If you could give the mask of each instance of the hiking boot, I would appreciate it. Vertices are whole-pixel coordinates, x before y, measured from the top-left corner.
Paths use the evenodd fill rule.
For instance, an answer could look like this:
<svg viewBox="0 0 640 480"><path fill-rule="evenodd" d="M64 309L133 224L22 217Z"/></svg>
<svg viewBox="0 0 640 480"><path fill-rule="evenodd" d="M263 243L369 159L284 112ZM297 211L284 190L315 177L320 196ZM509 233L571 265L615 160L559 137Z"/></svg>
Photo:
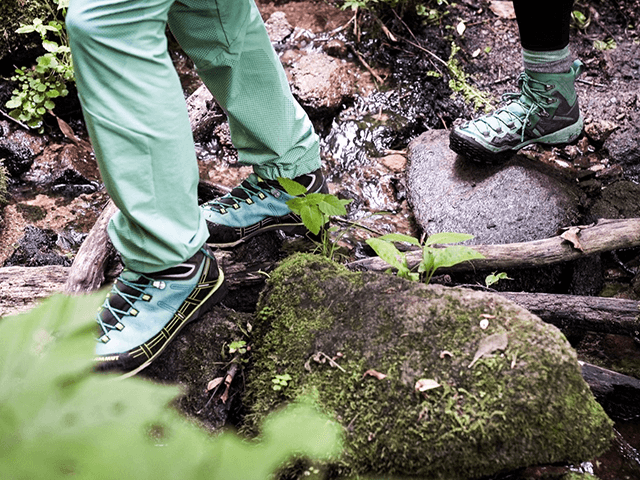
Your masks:
<svg viewBox="0 0 640 480"><path fill-rule="evenodd" d="M171 268L151 274L143 274L125 269L116 281L98 313L97 319L101 332L96 349L96 360L100 371L115 370L129 372L126 376L134 375L155 360L186 324L194 320L225 296L226 290L223 273L210 250L205 245L192 257L183 263Z"/></svg>
<svg viewBox="0 0 640 480"><path fill-rule="evenodd" d="M452 131L450 135L450 147L454 152L477 161L492 162L509 156L530 143L557 144L570 143L580 135L583 127L583 119L580 113L574 84L575 80L583 70L583 64L577 59L567 73L543 73L527 71L521 74L519 81L521 92L503 95L504 106L492 113L468 122Z"/></svg>
<svg viewBox="0 0 640 480"><path fill-rule="evenodd" d="M286 193L278 181L263 179L252 173L247 179L229 193L222 197L205 203L201 206L210 234L207 244L211 246L224 248L236 246L243 241L254 236L268 231L279 230L289 235L306 235L309 231L304 225L300 216L292 212L286 203L294 197ZM319 170L292 179L305 187L309 193L328 192L322 172Z"/></svg>

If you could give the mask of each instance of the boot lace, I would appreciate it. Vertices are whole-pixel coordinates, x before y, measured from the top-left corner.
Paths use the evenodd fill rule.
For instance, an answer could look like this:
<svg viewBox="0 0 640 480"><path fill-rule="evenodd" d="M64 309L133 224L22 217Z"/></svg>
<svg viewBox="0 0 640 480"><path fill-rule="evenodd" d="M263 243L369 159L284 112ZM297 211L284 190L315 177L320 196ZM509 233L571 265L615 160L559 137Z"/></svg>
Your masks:
<svg viewBox="0 0 640 480"><path fill-rule="evenodd" d="M113 286L110 293L105 300L100 311L96 317L98 323L103 333L99 340L105 343L109 341L108 333L113 330L121 330L125 327L122 323L123 318L127 316L137 316L138 310L134 308L134 303L139 300L150 301L151 297L145 290L151 286L162 290L165 286L165 282L153 279L144 275L139 275L137 281L128 280L120 276ZM110 299L116 295L123 299L128 306L125 310L116 307L111 304ZM112 324L104 321L101 315L105 311L109 312L116 322ZM119 283L124 287L128 287L129 291L120 288ZM146 282L142 283L143 278Z"/></svg>
<svg viewBox="0 0 640 480"><path fill-rule="evenodd" d="M535 79L524 72L520 75L518 83L522 91L514 93L507 93L502 95L502 102L506 104L490 115L478 118L475 122L486 127L484 131L478 128L484 135L489 135L491 130L497 133L502 133L503 126L509 129L515 128L517 122L521 124L519 128L522 142L524 141L526 129L530 124L531 115L537 114L542 117L550 116L546 109L556 100L549 92L554 87Z"/></svg>
<svg viewBox="0 0 640 480"><path fill-rule="evenodd" d="M269 187L268 190L259 185L261 179L255 175L253 173L239 185L233 189L227 194L222 197L214 199L202 204L202 208L210 210L215 210L224 214L229 207L238 208L241 202L251 205L255 202L250 198L257 195L260 199L266 198L267 193L271 193L273 188ZM269 185L264 184L266 188Z"/></svg>

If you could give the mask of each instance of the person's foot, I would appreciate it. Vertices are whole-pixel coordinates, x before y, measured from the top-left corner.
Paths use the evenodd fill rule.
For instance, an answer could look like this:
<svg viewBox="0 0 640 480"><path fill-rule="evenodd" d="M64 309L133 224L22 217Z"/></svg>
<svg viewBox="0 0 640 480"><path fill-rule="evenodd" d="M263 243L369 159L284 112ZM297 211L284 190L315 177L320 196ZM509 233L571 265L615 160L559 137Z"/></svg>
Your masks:
<svg viewBox="0 0 640 480"><path fill-rule="evenodd" d="M295 197L286 193L277 181L263 179L252 173L240 186L236 187L228 194L222 197L205 203L201 206L210 234L207 244L214 247L232 247L251 237L268 231L279 230L289 235L304 235L309 232L302 222L301 217L291 211L286 202ZM327 193L327 189L322 171L319 169L313 172L292 179L306 187L308 193Z"/></svg>
<svg viewBox="0 0 640 480"><path fill-rule="evenodd" d="M556 144L570 143L578 137L582 131L583 125L574 84L583 69L583 64L577 59L567 73L544 73L524 71L519 80L521 92L503 95L506 104L491 114L485 115L453 129L450 135L450 147L454 152L474 160L488 162L496 161L512 154L521 148L531 143Z"/></svg>
<svg viewBox="0 0 640 480"><path fill-rule="evenodd" d="M96 350L97 369L103 371L117 370L127 372L127 376L134 375L154 361L186 324L194 320L216 303L222 300L226 292L223 274L209 248L204 246L192 257L183 263L160 272L144 274L125 269L114 284L98 313L97 320L101 331Z"/></svg>

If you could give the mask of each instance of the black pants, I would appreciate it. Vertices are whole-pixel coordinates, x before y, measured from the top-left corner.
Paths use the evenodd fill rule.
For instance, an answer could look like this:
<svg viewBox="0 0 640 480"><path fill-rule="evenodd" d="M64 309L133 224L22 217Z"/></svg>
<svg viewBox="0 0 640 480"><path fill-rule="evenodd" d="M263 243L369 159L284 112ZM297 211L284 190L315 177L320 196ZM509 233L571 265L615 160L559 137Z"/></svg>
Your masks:
<svg viewBox="0 0 640 480"><path fill-rule="evenodd" d="M570 17L573 4L573 0L513 0L515 10L520 33L521 43L524 49L535 51L546 51L559 50L565 48L569 42Z"/></svg>

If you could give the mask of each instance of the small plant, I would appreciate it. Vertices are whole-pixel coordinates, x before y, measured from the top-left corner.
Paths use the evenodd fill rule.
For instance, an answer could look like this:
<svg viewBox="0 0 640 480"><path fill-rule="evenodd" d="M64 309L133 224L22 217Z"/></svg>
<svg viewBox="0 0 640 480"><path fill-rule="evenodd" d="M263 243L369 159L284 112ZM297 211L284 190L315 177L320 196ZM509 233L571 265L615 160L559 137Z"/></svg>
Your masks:
<svg viewBox="0 0 640 480"><path fill-rule="evenodd" d="M401 277L416 281L422 280L428 284L437 269L443 267L449 267L468 260L484 258L482 254L469 247L458 245L450 245L446 247L434 247L438 244L450 244L457 243L475 238L471 235L458 233L439 233L428 237L422 244L417 238L402 234L390 234L375 238L368 239L367 242L382 259L397 270L397 275ZM406 253L400 251L395 247L394 242L406 242L422 248L422 260L416 265L411 267L408 263Z"/></svg>
<svg viewBox="0 0 640 480"><path fill-rule="evenodd" d="M293 180L280 177L278 181L288 194L295 197L286 203L294 213L300 216L305 227L314 235L321 235L317 244L321 254L326 257L332 259L337 248L337 243L331 241L330 234L337 230L334 228L327 228L332 216L340 216L348 214L345 207L352 200L342 200L331 194L317 193L309 193L305 187Z"/></svg>
<svg viewBox="0 0 640 480"><path fill-rule="evenodd" d="M273 386L272 384L272 389L275 391L279 391L285 388L293 378L290 375L285 373L285 374L280 375L280 374L275 375L273 379L272 380Z"/></svg>
<svg viewBox="0 0 640 480"><path fill-rule="evenodd" d="M43 118L47 111L56 108L54 99L68 95L67 83L74 80L72 60L66 32L62 21L55 19L45 24L43 20L36 17L30 25L21 25L16 33L25 34L35 32L40 35L42 47L48 52L36 59L36 65L30 68L23 67L15 69L15 75L10 79L18 83L18 88L14 89L12 97L6 104L10 116L27 124L29 127L43 131ZM51 5L50 0L43 3L48 7L52 18L56 18L60 11L64 18L69 0L55 0L55 8Z"/></svg>
<svg viewBox="0 0 640 480"><path fill-rule="evenodd" d="M508 276L506 272L502 272L498 273L494 272L486 277L485 279L485 283L486 287L490 287L495 284L501 280L514 280Z"/></svg>
<svg viewBox="0 0 640 480"><path fill-rule="evenodd" d="M617 48L617 46L616 41L612 38L611 38L607 40L594 40L593 45L594 49L601 51L612 50L616 48Z"/></svg>
<svg viewBox="0 0 640 480"><path fill-rule="evenodd" d="M571 25L578 29L583 31L587 29L591 22L590 16L586 15L579 10L573 10L571 13Z"/></svg>
<svg viewBox="0 0 640 480"><path fill-rule="evenodd" d="M238 341L234 341L229 344L229 353L231 354L238 353L242 355L243 354L247 352L247 348L246 341L240 340Z"/></svg>
<svg viewBox="0 0 640 480"><path fill-rule="evenodd" d="M456 43L452 41L451 46L451 52L448 60L446 64L450 75L449 86L454 93L462 95L466 103L472 103L476 110L482 107L486 113L493 108L490 101L492 96L488 93L480 90L468 82L467 75L464 71L459 62L455 57L460 50Z"/></svg>

